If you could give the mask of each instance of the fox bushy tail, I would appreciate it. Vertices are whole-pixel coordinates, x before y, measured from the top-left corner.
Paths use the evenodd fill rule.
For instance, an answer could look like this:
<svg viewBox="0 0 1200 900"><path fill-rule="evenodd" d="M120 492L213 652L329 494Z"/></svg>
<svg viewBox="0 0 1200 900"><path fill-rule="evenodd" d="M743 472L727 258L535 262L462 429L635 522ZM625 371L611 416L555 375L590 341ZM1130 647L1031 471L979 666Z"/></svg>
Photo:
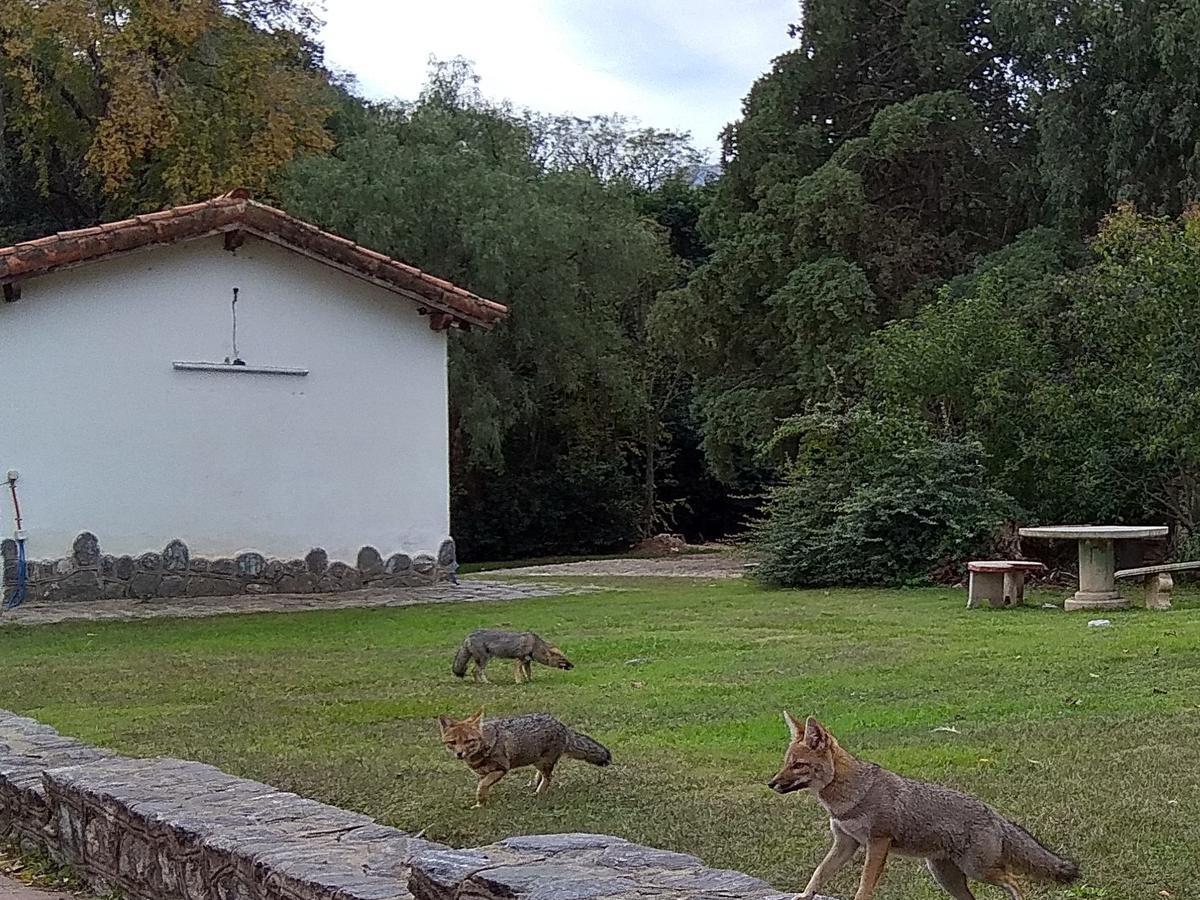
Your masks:
<svg viewBox="0 0 1200 900"><path fill-rule="evenodd" d="M471 655L465 641L460 647L455 656L452 666L452 672L456 677L463 678L466 674Z"/></svg>
<svg viewBox="0 0 1200 900"><path fill-rule="evenodd" d="M612 760L610 750L588 735L570 730L565 751L567 756L602 767L610 764Z"/></svg>
<svg viewBox="0 0 1200 900"><path fill-rule="evenodd" d="M1007 863L1020 873L1038 879L1064 884L1072 883L1080 877L1080 867L1074 862L1056 854L1018 825L1007 821L1004 839L1004 851Z"/></svg>

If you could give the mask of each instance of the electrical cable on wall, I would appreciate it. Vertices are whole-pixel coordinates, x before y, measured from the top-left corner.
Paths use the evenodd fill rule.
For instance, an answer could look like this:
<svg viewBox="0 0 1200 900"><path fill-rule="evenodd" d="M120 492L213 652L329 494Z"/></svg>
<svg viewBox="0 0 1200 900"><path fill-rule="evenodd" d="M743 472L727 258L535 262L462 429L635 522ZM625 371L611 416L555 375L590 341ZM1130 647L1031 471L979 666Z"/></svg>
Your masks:
<svg viewBox="0 0 1200 900"><path fill-rule="evenodd" d="M233 294L232 307L232 333L233 355L232 365L239 366L245 366L246 364L240 357L237 345L237 320L236 307L238 300L239 288L235 287L232 290Z"/></svg>

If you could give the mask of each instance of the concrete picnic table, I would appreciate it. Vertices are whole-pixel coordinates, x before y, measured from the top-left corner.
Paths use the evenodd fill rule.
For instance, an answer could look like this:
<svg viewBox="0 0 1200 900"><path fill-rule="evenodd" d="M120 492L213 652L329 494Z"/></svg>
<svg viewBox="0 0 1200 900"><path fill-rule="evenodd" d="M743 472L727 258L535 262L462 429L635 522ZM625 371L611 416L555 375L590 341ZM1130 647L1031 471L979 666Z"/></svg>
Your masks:
<svg viewBox="0 0 1200 900"><path fill-rule="evenodd" d="M1095 609L1100 610L1124 609L1130 607L1130 602L1120 596L1115 587L1114 542L1118 540L1139 539L1161 539L1168 536L1167 526L1081 526L1060 525L1019 528L1020 537L1078 540L1079 566L1079 589L1065 604L1065 610Z"/></svg>

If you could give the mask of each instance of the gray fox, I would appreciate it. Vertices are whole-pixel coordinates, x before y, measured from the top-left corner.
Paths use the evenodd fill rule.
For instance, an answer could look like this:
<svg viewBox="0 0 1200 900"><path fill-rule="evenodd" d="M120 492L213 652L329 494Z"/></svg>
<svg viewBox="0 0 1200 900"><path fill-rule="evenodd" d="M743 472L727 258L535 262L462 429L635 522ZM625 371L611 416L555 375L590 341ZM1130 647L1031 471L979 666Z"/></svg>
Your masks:
<svg viewBox="0 0 1200 900"><path fill-rule="evenodd" d="M456 654L452 667L453 674L462 679L466 674L469 663L474 662L473 680L487 682L485 669L490 658L514 659L515 679L517 683L532 680L531 660L550 667L569 670L575 667L560 650L532 632L510 632L495 630L481 629L468 634Z"/></svg>
<svg viewBox="0 0 1200 900"><path fill-rule="evenodd" d="M439 716L441 739L446 749L457 758L465 761L478 777L475 808L481 807L487 800L491 787L513 769L534 765L536 771L530 785L539 795L549 788L554 767L563 755L602 767L611 764L611 752L591 737L573 730L551 715L534 714L483 721L483 708L466 718L457 721L446 715Z"/></svg>
<svg viewBox="0 0 1200 900"><path fill-rule="evenodd" d="M1066 884L1079 878L1079 866L1046 848L1030 834L976 798L945 787L914 781L853 757L813 716L802 724L787 712L783 714L792 736L781 770L767 785L781 795L809 788L829 815L834 842L798 899L811 897L865 845L865 863L855 900L869 900L873 895L890 852L924 858L936 883L955 900L976 900L968 885L968 878L1005 888L1011 900L1023 900L1018 876Z"/></svg>

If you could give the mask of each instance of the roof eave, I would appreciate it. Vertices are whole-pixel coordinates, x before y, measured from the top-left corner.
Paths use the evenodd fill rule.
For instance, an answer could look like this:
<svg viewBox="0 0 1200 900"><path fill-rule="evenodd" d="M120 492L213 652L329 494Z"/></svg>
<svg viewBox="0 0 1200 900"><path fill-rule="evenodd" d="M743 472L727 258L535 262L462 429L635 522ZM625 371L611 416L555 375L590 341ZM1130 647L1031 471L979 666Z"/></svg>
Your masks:
<svg viewBox="0 0 1200 900"><path fill-rule="evenodd" d="M501 320L507 317L507 309L494 320L471 315L437 300L374 276L296 244L287 241L277 235L259 229L248 223L242 223L221 231L242 230L258 238L368 283L404 297L422 307L430 307L457 320L489 331Z"/></svg>
<svg viewBox="0 0 1200 900"><path fill-rule="evenodd" d="M508 307L478 296L451 283L293 217L280 210L249 200L243 192L234 192L220 198L80 230L65 232L15 246L6 254L0 251L0 284L10 284L151 249L241 231L415 302L419 312L430 314L435 328L450 327L491 329L508 315ZM73 258L61 248L65 239L88 240L88 244Z"/></svg>

